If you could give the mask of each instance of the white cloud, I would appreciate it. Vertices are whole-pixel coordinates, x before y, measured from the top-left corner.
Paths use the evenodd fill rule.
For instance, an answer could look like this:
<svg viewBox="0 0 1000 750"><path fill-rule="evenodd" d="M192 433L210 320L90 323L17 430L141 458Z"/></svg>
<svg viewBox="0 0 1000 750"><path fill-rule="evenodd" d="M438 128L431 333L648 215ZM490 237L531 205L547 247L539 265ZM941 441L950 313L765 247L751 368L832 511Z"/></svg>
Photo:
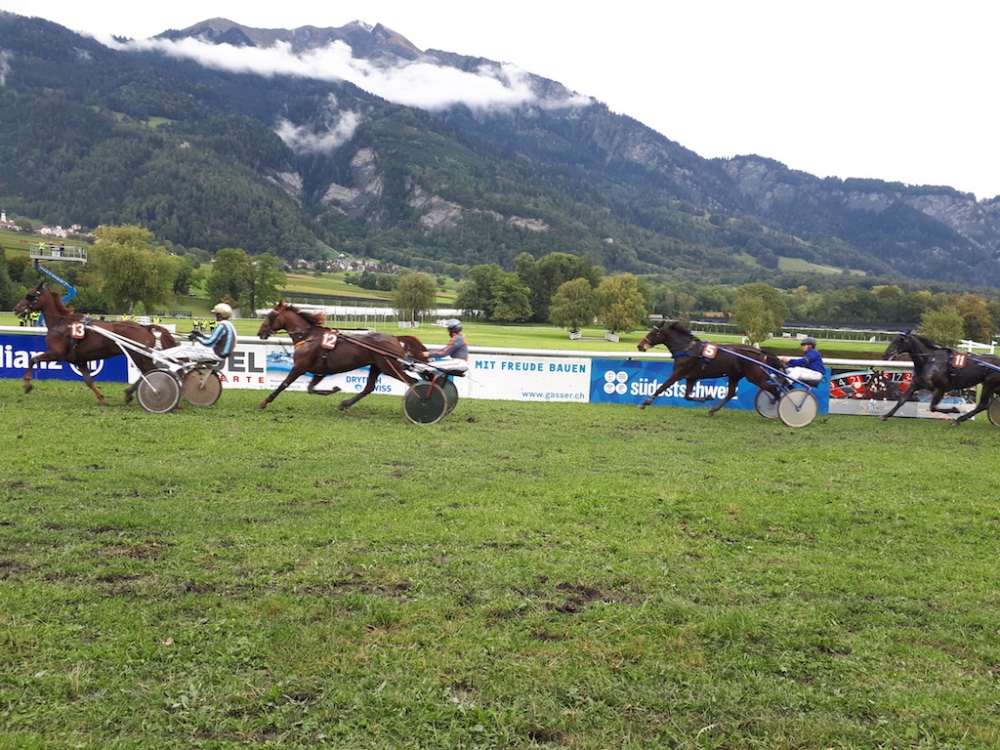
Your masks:
<svg viewBox="0 0 1000 750"><path fill-rule="evenodd" d="M297 154L330 153L351 138L362 119L357 112L347 111L332 115L327 127L323 132L316 132L306 127L300 127L285 119L279 119L276 128L277 135Z"/></svg>
<svg viewBox="0 0 1000 750"><path fill-rule="evenodd" d="M107 36L99 40L114 48L128 50L156 50L171 56L194 60L207 67L235 72L252 73L266 76L285 75L331 81L348 81L369 92L394 103L434 111L441 110L457 104L464 104L477 111L504 109L530 104L546 107L587 106L593 102L589 97L571 95L561 99L540 100L532 89L530 75L516 66L507 64L484 64L473 73L441 65L431 58L400 62L392 66L375 65L368 61L354 58L348 44L338 41L326 47L301 54L293 53L289 44L281 42L270 48L238 47L212 44L201 40L188 38L176 41L152 39L120 43Z"/></svg>
<svg viewBox="0 0 1000 750"><path fill-rule="evenodd" d="M5 51L0 51L0 86L4 86L6 82L6 77L10 72L9 60L11 56L9 52Z"/></svg>

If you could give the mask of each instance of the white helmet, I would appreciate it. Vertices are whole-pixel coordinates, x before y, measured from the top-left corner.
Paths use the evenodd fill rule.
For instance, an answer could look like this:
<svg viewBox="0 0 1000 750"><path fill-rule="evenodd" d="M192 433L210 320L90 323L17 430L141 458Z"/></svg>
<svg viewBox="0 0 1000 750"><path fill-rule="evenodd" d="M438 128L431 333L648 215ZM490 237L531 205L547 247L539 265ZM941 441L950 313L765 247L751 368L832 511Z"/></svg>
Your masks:
<svg viewBox="0 0 1000 750"><path fill-rule="evenodd" d="M446 328L450 331L454 330L460 332L462 331L462 323L457 319L453 318L445 321Z"/></svg>
<svg viewBox="0 0 1000 750"><path fill-rule="evenodd" d="M232 308L228 304L224 303L219 303L210 311L222 317L227 319L232 317Z"/></svg>

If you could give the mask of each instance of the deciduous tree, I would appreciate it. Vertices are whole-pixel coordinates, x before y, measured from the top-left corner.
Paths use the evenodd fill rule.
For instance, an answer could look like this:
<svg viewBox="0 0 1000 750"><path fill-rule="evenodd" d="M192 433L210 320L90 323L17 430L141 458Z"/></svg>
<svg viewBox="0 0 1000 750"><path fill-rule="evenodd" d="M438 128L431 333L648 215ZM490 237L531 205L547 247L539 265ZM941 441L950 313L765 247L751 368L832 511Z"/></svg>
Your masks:
<svg viewBox="0 0 1000 750"><path fill-rule="evenodd" d="M647 304L638 277L632 274L623 274L603 279L596 291L598 302L598 320L612 333L634 331L647 317Z"/></svg>
<svg viewBox="0 0 1000 750"><path fill-rule="evenodd" d="M964 320L954 307L946 306L938 310L929 311L923 314L919 329L920 333L941 345L949 347L955 347L963 337L964 329Z"/></svg>
<svg viewBox="0 0 1000 750"><path fill-rule="evenodd" d="M492 293L494 302L492 320L503 323L524 322L531 318L532 310L529 297L530 289L524 284L516 273L505 273L494 282Z"/></svg>
<svg viewBox="0 0 1000 750"><path fill-rule="evenodd" d="M775 329L779 327L776 316L763 298L754 294L745 294L738 297L731 316L732 321L746 336L749 343L756 346L770 337Z"/></svg>
<svg viewBox="0 0 1000 750"><path fill-rule="evenodd" d="M433 310L436 305L436 288L434 280L425 274L421 273L409 273L400 278L393 291L392 296L393 305L402 320L414 320L425 312Z"/></svg>
<svg viewBox="0 0 1000 750"><path fill-rule="evenodd" d="M597 312L598 302L597 297L589 280L585 278L578 278L562 284L553 296L549 310L549 319L554 325L574 331L579 331L581 327L592 324Z"/></svg>
<svg viewBox="0 0 1000 750"><path fill-rule="evenodd" d="M172 285L171 266L169 256L164 249L153 245L153 233L134 224L112 227L100 227L95 231L98 241L89 255L100 275L99 285L102 295L114 309L133 313L137 304L141 303L147 313L151 313L157 305L162 305L168 299Z"/></svg>

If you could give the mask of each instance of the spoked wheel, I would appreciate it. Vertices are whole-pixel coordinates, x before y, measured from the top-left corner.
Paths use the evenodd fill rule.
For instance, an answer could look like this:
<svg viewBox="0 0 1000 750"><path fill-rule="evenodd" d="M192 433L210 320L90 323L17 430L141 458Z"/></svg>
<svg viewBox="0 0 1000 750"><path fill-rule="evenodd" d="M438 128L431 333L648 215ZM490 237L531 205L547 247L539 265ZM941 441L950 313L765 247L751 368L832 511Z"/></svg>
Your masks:
<svg viewBox="0 0 1000 750"><path fill-rule="evenodd" d="M437 383L442 389L446 398L446 409L445 414L449 413L454 410L459 398L457 387L451 379L446 378Z"/></svg>
<svg viewBox="0 0 1000 750"><path fill-rule="evenodd" d="M818 412L818 405L815 397L809 391L802 389L791 389L778 400L777 411L779 417L784 424L791 427L803 427L811 423Z"/></svg>
<svg viewBox="0 0 1000 750"><path fill-rule="evenodd" d="M210 406L217 402L222 393L222 383L217 373L210 368L204 367L191 370L183 377L182 386L182 393L187 402L195 406Z"/></svg>
<svg viewBox="0 0 1000 750"><path fill-rule="evenodd" d="M439 421L447 412L447 399L444 391L440 386L428 381L421 381L412 385L403 396L403 410L406 417L415 424L433 424Z"/></svg>
<svg viewBox="0 0 1000 750"><path fill-rule="evenodd" d="M142 376L137 388L136 396L143 409L155 413L164 413L173 410L178 404L180 397L180 385L174 375L164 370L154 370Z"/></svg>
<svg viewBox="0 0 1000 750"><path fill-rule="evenodd" d="M766 418L773 419L778 417L778 400L770 392L763 390L759 390L755 398L755 407L759 414Z"/></svg>
<svg viewBox="0 0 1000 750"><path fill-rule="evenodd" d="M1000 397L994 396L989 403L987 410L988 420L995 426L1000 427Z"/></svg>

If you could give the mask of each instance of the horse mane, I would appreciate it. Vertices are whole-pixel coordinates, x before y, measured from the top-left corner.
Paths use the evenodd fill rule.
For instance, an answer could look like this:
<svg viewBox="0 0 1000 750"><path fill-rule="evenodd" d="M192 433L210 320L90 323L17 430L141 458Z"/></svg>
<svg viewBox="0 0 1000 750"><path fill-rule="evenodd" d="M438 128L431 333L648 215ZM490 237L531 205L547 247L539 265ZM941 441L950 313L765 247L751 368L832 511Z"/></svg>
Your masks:
<svg viewBox="0 0 1000 750"><path fill-rule="evenodd" d="M671 329L677 333L693 340L698 340L698 338L688 329L678 321L670 322L667 327Z"/></svg>
<svg viewBox="0 0 1000 750"><path fill-rule="evenodd" d="M73 307L67 307L62 301L59 296L55 293L46 285L42 284L37 290L39 294L48 293L51 297L53 306L55 307L55 311L60 315L67 316L73 315L75 311Z"/></svg>
<svg viewBox="0 0 1000 750"><path fill-rule="evenodd" d="M311 325L322 327L325 323L325 313L316 313L304 311L293 305L285 305L284 309L300 316Z"/></svg>
<svg viewBox="0 0 1000 750"><path fill-rule="evenodd" d="M912 332L907 335L911 338L916 340L923 345L933 350L948 350L949 348L939 344L930 339L925 336Z"/></svg>

